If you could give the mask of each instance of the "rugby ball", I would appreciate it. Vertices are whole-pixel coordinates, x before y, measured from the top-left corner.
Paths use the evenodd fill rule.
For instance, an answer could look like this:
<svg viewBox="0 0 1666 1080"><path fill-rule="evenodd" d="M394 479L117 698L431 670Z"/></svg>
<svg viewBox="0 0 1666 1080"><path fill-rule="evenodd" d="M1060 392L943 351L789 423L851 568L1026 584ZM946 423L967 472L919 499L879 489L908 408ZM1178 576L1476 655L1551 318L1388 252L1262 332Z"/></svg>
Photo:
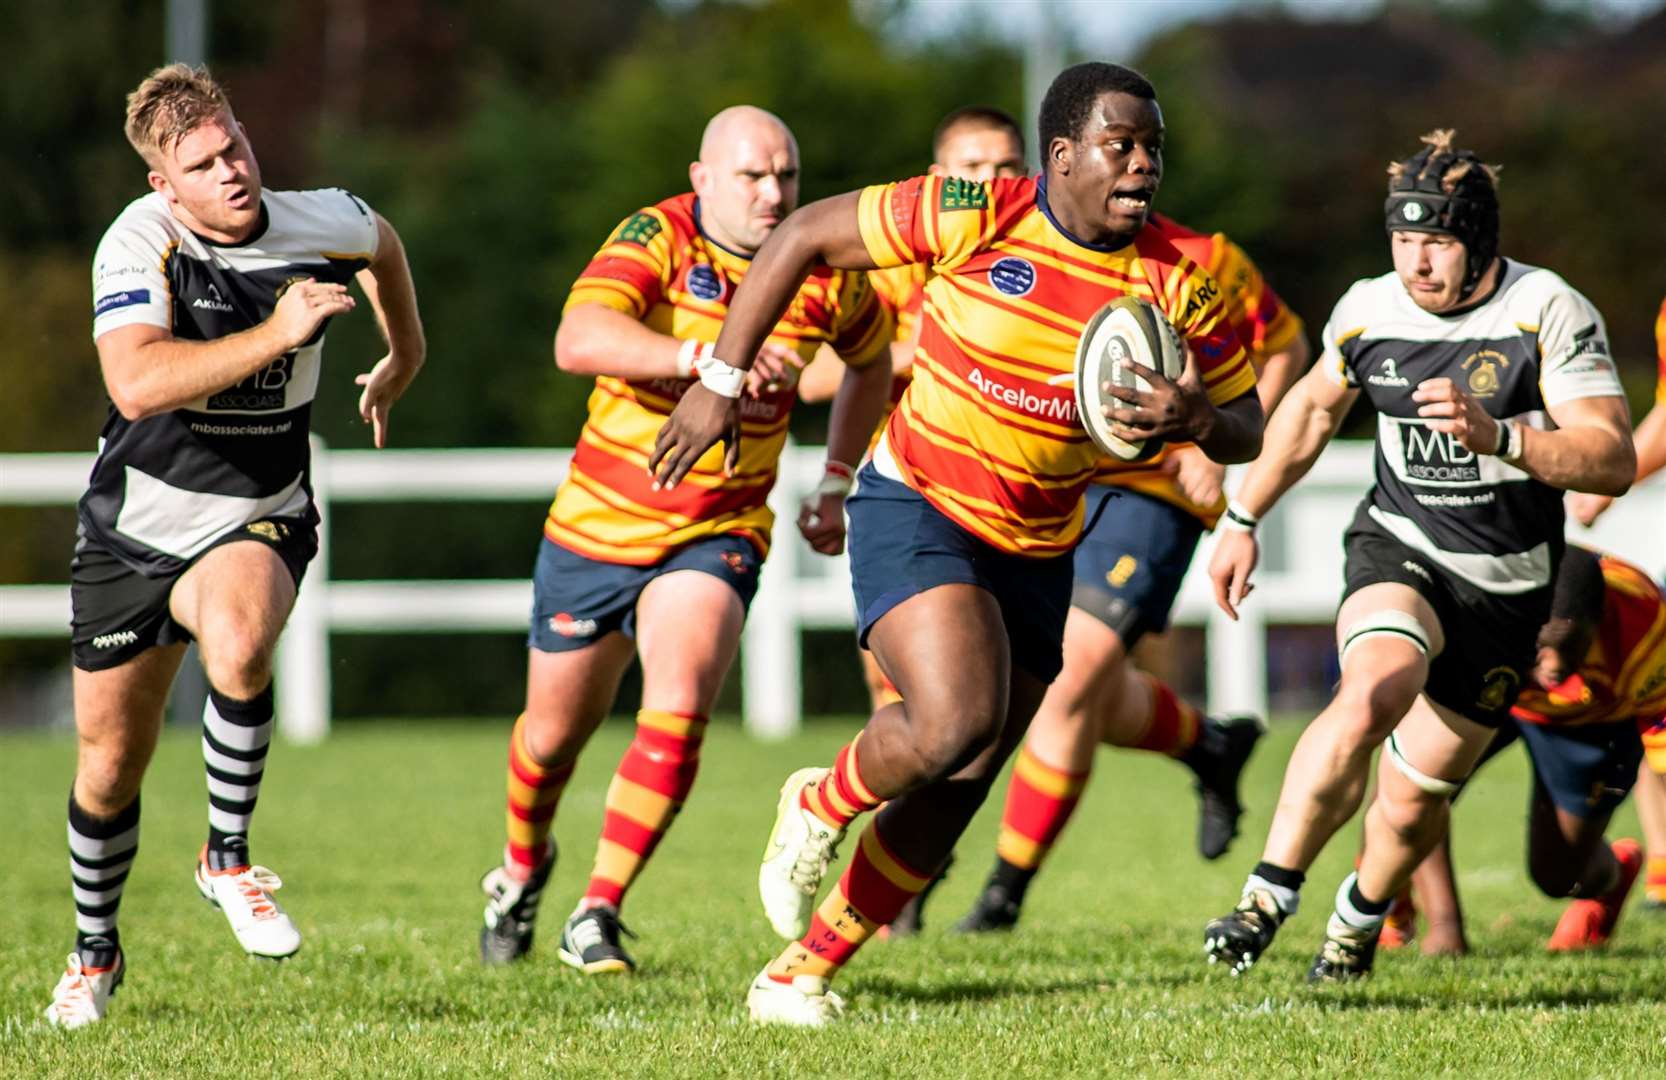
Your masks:
<svg viewBox="0 0 1666 1080"><path fill-rule="evenodd" d="M1089 319L1078 342L1075 359L1075 395L1079 418L1094 444L1118 460L1139 461L1154 456L1164 445L1159 442L1128 442L1114 435L1103 408L1121 403L1104 391L1104 383L1148 391L1151 385L1128 365L1132 360L1171 379L1178 379L1184 368L1186 351L1179 334L1153 302L1125 295L1107 303Z"/></svg>

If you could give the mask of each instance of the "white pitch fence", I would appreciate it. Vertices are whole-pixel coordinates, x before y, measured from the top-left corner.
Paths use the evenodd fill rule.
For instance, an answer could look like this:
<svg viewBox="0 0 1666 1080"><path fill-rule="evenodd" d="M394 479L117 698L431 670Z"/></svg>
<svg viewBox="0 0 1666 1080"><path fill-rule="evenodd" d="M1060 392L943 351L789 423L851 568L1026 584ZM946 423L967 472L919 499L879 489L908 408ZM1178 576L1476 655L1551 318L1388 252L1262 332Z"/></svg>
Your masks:
<svg viewBox="0 0 1666 1080"><path fill-rule="evenodd" d="M319 556L310 568L279 650L279 729L297 741L318 741L327 734L331 716L329 634L523 630L530 615L530 580L343 581L330 578L329 508L336 503L502 501L547 502L565 471L571 451L502 449L329 451L315 441L313 483L324 519ZM1175 613L1177 624L1205 626L1209 711L1266 713L1267 626L1330 621L1342 581L1341 536L1371 478L1371 445L1357 442L1333 444L1262 526L1263 558L1253 595L1235 624L1216 609L1204 571L1213 542L1206 538L1185 582ZM772 501L781 523L747 624L741 658L746 728L762 737L781 737L797 729L801 714L801 630L853 627L853 606L846 561L812 554L792 526L797 500L821 478L823 449L788 445ZM1617 503L1590 533L1570 525L1570 533L1657 571L1666 560L1666 476L1660 476ZM72 505L83 490L92 457L74 453L0 455L0 505ZM68 638L69 606L67 585L0 585L0 635Z"/></svg>

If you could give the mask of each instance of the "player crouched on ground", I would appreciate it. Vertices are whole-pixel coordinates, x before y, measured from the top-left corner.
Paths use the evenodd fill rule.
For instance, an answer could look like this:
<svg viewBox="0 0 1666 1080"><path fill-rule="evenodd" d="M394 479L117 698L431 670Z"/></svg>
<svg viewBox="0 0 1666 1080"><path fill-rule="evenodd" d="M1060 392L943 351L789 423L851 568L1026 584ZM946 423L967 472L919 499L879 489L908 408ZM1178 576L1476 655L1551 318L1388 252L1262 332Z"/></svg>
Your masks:
<svg viewBox="0 0 1666 1080"><path fill-rule="evenodd" d="M1384 915L1413 870L1445 831L1449 799L1492 739L1534 666L1536 632L1550 614L1552 585L1563 548L1562 488L1623 493L1635 470L1627 410L1597 310L1555 273L1498 256L1498 203L1494 171L1439 130L1415 156L1392 166L1384 216L1395 271L1356 283L1339 301L1322 333L1322 357L1285 399L1269 424L1265 451L1247 473L1210 566L1218 603L1231 615L1243 600L1258 557L1255 522L1307 471L1361 392L1378 411L1374 484L1344 538L1346 582L1336 625L1342 677L1335 698L1304 732L1292 755L1267 843L1234 911L1207 924L1204 944L1210 960L1242 973L1264 953L1281 923L1296 912L1305 873L1331 836L1359 809L1375 748L1387 741L1357 872L1343 880L1310 980L1350 979L1370 972Z"/></svg>
<svg viewBox="0 0 1666 1080"><path fill-rule="evenodd" d="M358 406L379 448L385 443L389 411L424 363L425 345L403 247L389 224L346 190L265 191L251 146L221 87L204 70L174 65L154 71L128 98L126 136L147 164L152 192L127 206L100 242L94 266L94 336L111 405L88 489L80 502L72 578L74 699L80 753L67 815L78 939L46 1015L53 1024L74 1028L99 1020L126 967L116 914L139 841L139 788L159 735L164 705L189 640L197 640L209 686L201 733L210 803L208 839L196 862L195 886L225 914L242 949L258 956L287 957L300 947L300 934L272 895L282 881L252 860L247 839L273 727L272 658L306 565L315 553L317 516L309 484L309 418L328 321L354 308L346 283L358 279L388 340L389 354L356 381L365 387Z"/></svg>

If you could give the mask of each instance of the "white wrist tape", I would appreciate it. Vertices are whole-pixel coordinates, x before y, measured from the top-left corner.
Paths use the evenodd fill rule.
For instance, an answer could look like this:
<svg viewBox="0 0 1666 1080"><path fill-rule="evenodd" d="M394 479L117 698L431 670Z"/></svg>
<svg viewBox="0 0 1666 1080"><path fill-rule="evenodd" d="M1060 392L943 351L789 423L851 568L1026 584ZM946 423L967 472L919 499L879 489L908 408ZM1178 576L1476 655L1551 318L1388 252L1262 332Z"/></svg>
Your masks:
<svg viewBox="0 0 1666 1080"><path fill-rule="evenodd" d="M820 516L815 512L822 499L830 495L842 498L848 495L853 486L853 471L851 467L841 462L827 461L823 476L815 488L807 495L802 504L803 508L809 512L806 524L813 529L820 524Z"/></svg>
<svg viewBox="0 0 1666 1080"><path fill-rule="evenodd" d="M1521 424L1516 420L1505 419L1498 422L1500 429L1499 443L1495 453L1500 460L1512 465L1521 463L1524 446L1524 439Z"/></svg>
<svg viewBox="0 0 1666 1080"><path fill-rule="evenodd" d="M692 369L702 385L713 392L730 399L739 399L746 382L747 374L746 369L731 366L711 353L709 347L699 350Z"/></svg>
<svg viewBox="0 0 1666 1080"><path fill-rule="evenodd" d="M1223 528L1236 531L1247 532L1253 532L1259 523L1259 519L1235 500L1231 500L1228 504L1218 523Z"/></svg>
<svg viewBox="0 0 1666 1080"><path fill-rule="evenodd" d="M701 356L709 353L710 348L709 344L693 339L685 339L681 344L676 359L676 367L677 378L694 378L694 367L696 362Z"/></svg>

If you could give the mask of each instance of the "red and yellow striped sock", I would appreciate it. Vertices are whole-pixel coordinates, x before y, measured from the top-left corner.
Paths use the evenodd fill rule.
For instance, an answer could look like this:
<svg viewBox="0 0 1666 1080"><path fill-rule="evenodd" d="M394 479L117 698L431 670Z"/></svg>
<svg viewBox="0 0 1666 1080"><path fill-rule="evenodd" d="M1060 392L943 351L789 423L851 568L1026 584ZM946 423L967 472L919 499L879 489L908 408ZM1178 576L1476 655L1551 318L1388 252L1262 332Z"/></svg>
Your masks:
<svg viewBox="0 0 1666 1080"><path fill-rule="evenodd" d="M525 717L523 713L517 720L511 734L507 779L506 842L506 865L523 880L535 871L546 855L546 844L560 797L575 768L576 761L548 768L539 764L526 748L524 737Z"/></svg>
<svg viewBox="0 0 1666 1080"><path fill-rule="evenodd" d="M857 737L839 751L833 767L819 783L806 787L800 797L800 805L828 824L842 829L858 816L881 805L886 800L874 794L860 778L858 764L858 747L861 737L859 732Z"/></svg>
<svg viewBox="0 0 1666 1080"><path fill-rule="evenodd" d="M1647 860L1645 874L1645 894L1650 900L1660 903L1666 903L1666 855L1650 855Z"/></svg>
<svg viewBox="0 0 1666 1080"><path fill-rule="evenodd" d="M1078 803L1090 773L1071 773L1053 768L1037 758L1027 744L1020 749L1009 786L997 846L997 855L1003 861L1020 869L1034 871L1040 864L1068 821Z"/></svg>
<svg viewBox="0 0 1666 1080"><path fill-rule="evenodd" d="M604 824L584 902L618 905L672 823L694 784L707 719L704 715L644 709L637 714L637 733L621 760L607 793Z"/></svg>
<svg viewBox="0 0 1666 1080"><path fill-rule="evenodd" d="M909 866L894 854L879 835L877 821L870 823L861 835L856 852L841 879L816 912L806 936L786 948L767 969L770 977L784 983L802 974L830 978L873 934L896 918L906 904L929 884L932 874Z"/></svg>
<svg viewBox="0 0 1666 1080"><path fill-rule="evenodd" d="M1140 677L1146 681L1151 690L1152 700L1152 714L1150 723L1142 737L1133 747L1177 757L1181 756L1197 742L1202 719L1200 711L1185 702L1167 685L1152 675L1141 672Z"/></svg>

